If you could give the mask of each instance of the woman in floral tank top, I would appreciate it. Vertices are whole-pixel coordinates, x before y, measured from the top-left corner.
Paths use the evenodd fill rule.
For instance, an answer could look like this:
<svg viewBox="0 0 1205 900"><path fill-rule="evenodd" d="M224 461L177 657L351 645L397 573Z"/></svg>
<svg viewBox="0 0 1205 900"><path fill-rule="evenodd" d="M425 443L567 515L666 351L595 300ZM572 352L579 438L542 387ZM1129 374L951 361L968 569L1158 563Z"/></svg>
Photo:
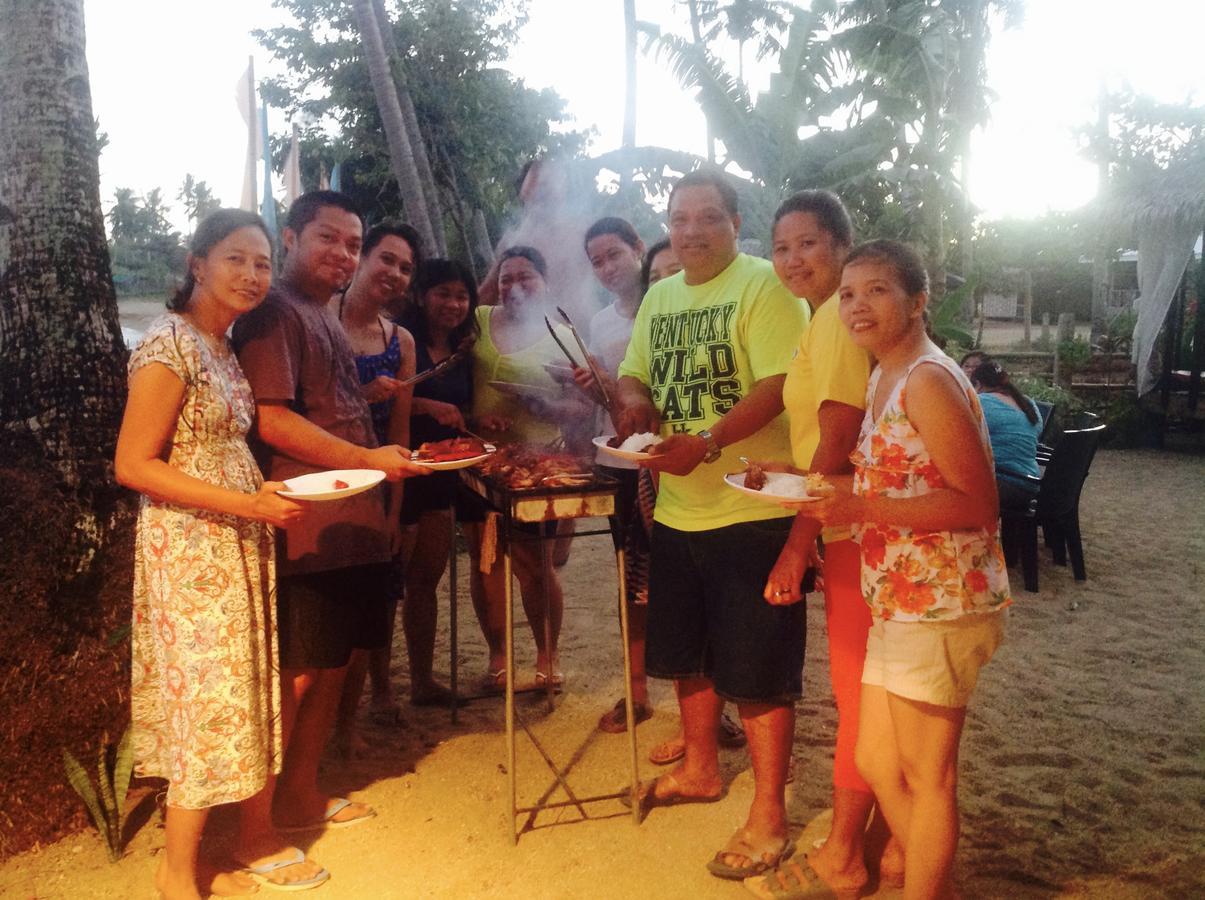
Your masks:
<svg viewBox="0 0 1205 900"><path fill-rule="evenodd" d="M980 670L1000 644L1010 592L997 531L998 503L988 434L975 392L957 365L926 336L927 277L921 259L907 246L891 241L875 241L854 249L846 260L840 290L840 317L856 344L870 351L879 363L867 387L866 412L853 461L856 473L831 498L798 506L827 525L851 524L862 551L861 587L874 618L862 680L861 719L855 755L859 771L871 786L892 829L905 848L905 897L945 897L958 836L957 751L967 704Z"/></svg>

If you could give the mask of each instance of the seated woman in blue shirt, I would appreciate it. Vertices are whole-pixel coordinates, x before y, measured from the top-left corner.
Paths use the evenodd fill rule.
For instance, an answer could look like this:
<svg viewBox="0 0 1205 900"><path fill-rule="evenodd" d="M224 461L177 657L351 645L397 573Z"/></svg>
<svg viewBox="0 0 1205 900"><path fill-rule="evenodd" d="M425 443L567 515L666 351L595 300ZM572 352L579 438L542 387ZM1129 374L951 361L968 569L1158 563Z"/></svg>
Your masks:
<svg viewBox="0 0 1205 900"><path fill-rule="evenodd" d="M1026 480L1025 475L1036 477L1040 475L1036 459L1037 443L1043 424L1036 404L1011 384L1008 374L999 363L985 356L970 376L978 395L988 429L995 465L995 470L1001 509L1024 509L1037 493L1037 485Z"/></svg>

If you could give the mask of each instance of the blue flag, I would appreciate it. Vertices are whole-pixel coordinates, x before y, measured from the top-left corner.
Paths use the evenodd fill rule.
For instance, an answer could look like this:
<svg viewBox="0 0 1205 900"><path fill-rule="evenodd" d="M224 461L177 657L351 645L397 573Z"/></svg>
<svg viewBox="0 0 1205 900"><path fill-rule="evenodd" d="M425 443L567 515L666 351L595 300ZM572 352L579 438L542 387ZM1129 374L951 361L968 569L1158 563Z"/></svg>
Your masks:
<svg viewBox="0 0 1205 900"><path fill-rule="evenodd" d="M336 163L332 168L329 181L330 190L337 192L341 190L341 163Z"/></svg>

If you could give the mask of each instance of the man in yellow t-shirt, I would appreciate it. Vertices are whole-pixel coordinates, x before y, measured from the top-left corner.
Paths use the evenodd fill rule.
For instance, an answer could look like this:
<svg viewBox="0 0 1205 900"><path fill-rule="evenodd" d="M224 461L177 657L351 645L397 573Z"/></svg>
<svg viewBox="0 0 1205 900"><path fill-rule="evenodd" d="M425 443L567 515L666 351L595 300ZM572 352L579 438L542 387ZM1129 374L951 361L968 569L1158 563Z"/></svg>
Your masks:
<svg viewBox="0 0 1205 900"><path fill-rule="evenodd" d="M806 307L782 286L768 262L738 253L736 240L740 222L735 191L722 174L700 171L682 177L671 193L669 204L670 241L685 270L656 284L643 300L620 372L617 423L620 437L651 430L665 438L647 465L661 475L652 536L646 666L649 676L676 680L687 752L679 768L642 788L643 807L716 800L724 794L718 766L717 733L724 700L737 703L755 763L756 796L744 826L707 865L714 875L739 880L790 855L784 792L794 726L794 703L801 695L806 620L803 605L777 606L766 603L761 592L789 532L791 517L787 511L725 487L722 474L741 468L738 457L789 462L791 451L781 392L786 370L807 320Z"/></svg>

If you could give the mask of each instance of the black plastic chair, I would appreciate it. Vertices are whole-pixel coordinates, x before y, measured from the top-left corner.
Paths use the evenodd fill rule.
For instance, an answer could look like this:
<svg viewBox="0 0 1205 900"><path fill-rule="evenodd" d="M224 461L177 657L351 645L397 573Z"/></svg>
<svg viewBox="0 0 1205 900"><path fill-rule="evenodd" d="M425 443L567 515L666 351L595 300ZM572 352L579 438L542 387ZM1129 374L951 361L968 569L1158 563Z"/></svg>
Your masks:
<svg viewBox="0 0 1205 900"><path fill-rule="evenodd" d="M1051 445L1057 433L1057 419L1055 415L1057 408L1056 404L1047 401L1035 400L1034 402L1038 409L1043 427L1038 439L1040 443Z"/></svg>
<svg viewBox="0 0 1205 900"><path fill-rule="evenodd" d="M1001 523L1000 536L1007 566L1013 567L1020 561L1026 591L1038 593L1037 514L1038 499L1036 495L1022 507L1001 507ZM1041 479L1025 474L1024 479L1031 481L1040 489Z"/></svg>
<svg viewBox="0 0 1205 900"><path fill-rule="evenodd" d="M1058 436L1058 420L1055 414L1057 410L1056 404L1047 401L1035 400L1034 402L1038 409L1042 424L1042 429L1038 437L1037 460L1044 465L1048 460Z"/></svg>
<svg viewBox="0 0 1205 900"><path fill-rule="evenodd" d="M1038 497L1036 519L1043 527L1047 545L1051 547L1055 564L1066 565L1069 554L1075 581L1087 580L1084 560L1079 517L1079 505L1084 483L1106 426L1102 423L1074 430L1064 431L1046 467Z"/></svg>
<svg viewBox="0 0 1205 900"><path fill-rule="evenodd" d="M1075 580L1086 580L1079 516L1079 505L1082 489L1105 427L1096 416L1084 420L1089 426L1064 431L1046 463L1036 498L1027 509L1001 510L1001 537L1008 561L1013 562L1020 556L1026 590L1034 592L1038 591L1037 556L1037 526L1042 525L1046 545L1052 549L1054 563L1065 566L1069 554Z"/></svg>

